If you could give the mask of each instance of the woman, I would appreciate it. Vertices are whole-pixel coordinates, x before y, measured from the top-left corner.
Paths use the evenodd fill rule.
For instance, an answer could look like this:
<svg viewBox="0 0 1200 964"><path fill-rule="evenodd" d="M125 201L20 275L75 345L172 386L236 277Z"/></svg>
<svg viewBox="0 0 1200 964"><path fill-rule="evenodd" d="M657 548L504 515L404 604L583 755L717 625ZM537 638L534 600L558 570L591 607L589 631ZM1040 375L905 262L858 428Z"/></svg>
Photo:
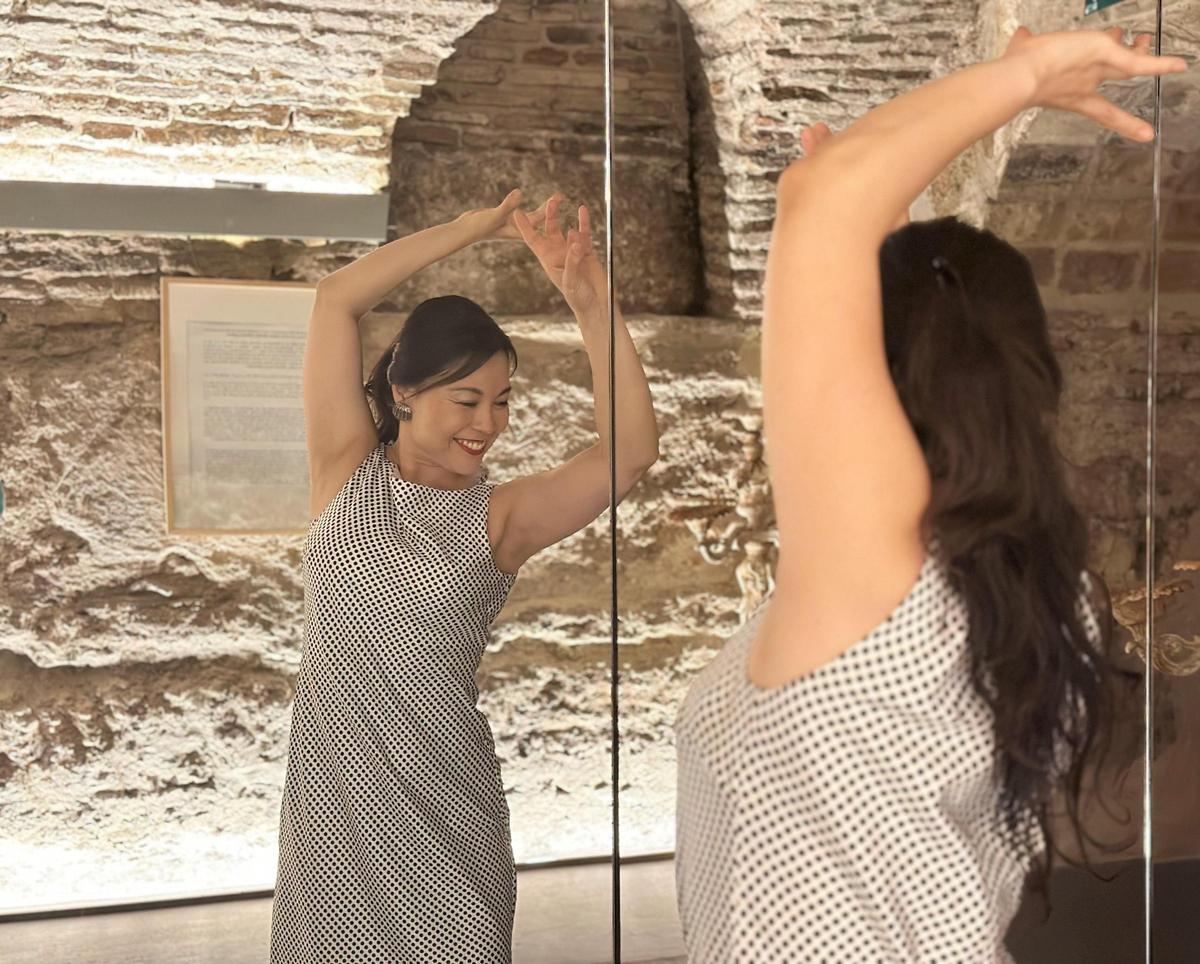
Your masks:
<svg viewBox="0 0 1200 964"><path fill-rule="evenodd" d="M477 709L475 675L494 620L526 559L593 521L609 505L607 278L593 251L587 209L579 208L579 226L561 234L556 195L530 216L519 210L520 191L514 191L496 208L470 210L454 220L391 242L319 282L304 357L303 388L311 483L310 524L305 547L305 644L297 682L281 816L278 878L273 907L272 962L361 961L480 964L510 961L516 886L507 807L489 723ZM424 266L478 241L522 238L564 297L580 326L593 377L598 441L557 468L499 484L489 482L481 461L506 426L516 352L510 340L478 304L453 295L419 304L372 372L364 394L358 321L396 286ZM631 339L618 313L616 355L617 500L622 499L657 456L658 434L648 386Z"/></svg>
<svg viewBox="0 0 1200 964"><path fill-rule="evenodd" d="M1126 48L1119 29L1035 35L1020 27L1003 56L928 84L870 112L835 138L813 129L802 140L811 157L783 172L765 280L763 371L765 430L780 539L776 591L693 682L676 720L679 768L676 869L680 912L692 961L1007 961L1003 940L1028 871L1045 852L1050 794L1062 789L1077 832L1082 762L1108 723L1104 663L1109 616L1099 580L1088 577L1086 525L1063 488L1050 426L1062 386L1036 285L1027 259L997 237L949 218L893 229L898 217L951 158L1025 109L1040 106L1073 110L1137 141L1153 140L1153 130L1096 93L1099 81L1184 70L1181 59L1148 55L1146 36Z"/></svg>

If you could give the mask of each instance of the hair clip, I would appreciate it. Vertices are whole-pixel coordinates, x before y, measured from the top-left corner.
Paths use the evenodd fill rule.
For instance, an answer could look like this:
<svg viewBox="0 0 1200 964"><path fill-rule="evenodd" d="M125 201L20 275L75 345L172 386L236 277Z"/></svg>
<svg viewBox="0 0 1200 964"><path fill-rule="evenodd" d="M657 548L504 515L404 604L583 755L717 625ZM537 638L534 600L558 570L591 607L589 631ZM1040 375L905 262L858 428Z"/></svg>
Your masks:
<svg viewBox="0 0 1200 964"><path fill-rule="evenodd" d="M957 281L957 276L947 259L940 255L932 257L931 263L939 284L943 289L947 287L947 278Z"/></svg>

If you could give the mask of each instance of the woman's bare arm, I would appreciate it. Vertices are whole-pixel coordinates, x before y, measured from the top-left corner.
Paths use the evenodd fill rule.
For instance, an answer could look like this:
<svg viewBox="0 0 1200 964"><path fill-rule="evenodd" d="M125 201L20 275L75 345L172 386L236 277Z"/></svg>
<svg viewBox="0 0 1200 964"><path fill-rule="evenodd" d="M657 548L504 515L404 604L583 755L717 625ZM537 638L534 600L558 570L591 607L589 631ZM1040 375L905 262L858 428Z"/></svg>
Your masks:
<svg viewBox="0 0 1200 964"><path fill-rule="evenodd" d="M882 241L896 220L943 169L966 148L1009 122L1023 110L1044 105L1074 110L1131 139L1146 141L1153 138L1153 127L1086 89L1101 81L1128 78L1132 73L1148 75L1169 73L1188 68L1183 59L1148 55L1150 35L1140 35L1130 48L1121 43L1122 27L1099 31L1069 31L1039 36L1020 26L1001 57L970 66L916 88L871 110L821 146L821 157L790 165L781 177L781 183L802 173L806 182L820 178L826 192L836 197L840 224L855 232L865 231L869 239ZM1112 48L1107 62L1074 53L1090 42ZM1063 53L1084 57L1076 72L1062 64ZM1064 83L1054 84L1060 71Z"/></svg>
<svg viewBox="0 0 1200 964"><path fill-rule="evenodd" d="M375 427L363 388L362 349L358 322L393 289L422 268L476 241L468 224L455 221L429 228L386 244L323 278L318 284L307 335L303 364L303 396L313 509L319 510L349 473L377 443Z"/></svg>
<svg viewBox="0 0 1200 964"><path fill-rule="evenodd" d="M557 200L552 198L548 209L545 234L537 234L532 223L518 212L513 220L554 284L561 290L579 325L591 368L595 425L599 441L558 467L498 486L493 496L504 519L503 535L497 556L502 568L513 571L534 553L569 536L597 518L609 502L609 451L614 442L609 424L607 276L593 249L586 206L579 209L580 226L563 237L555 219ZM620 502L658 456L659 434L648 383L637 351L618 307L615 312L615 424L616 502Z"/></svg>
<svg viewBox="0 0 1200 964"><path fill-rule="evenodd" d="M619 499L658 458L659 433L647 378L619 306L615 310L615 398L616 463ZM613 447L609 414L608 318L606 310L587 318L578 318L592 372L594 420L604 458Z"/></svg>
<svg viewBox="0 0 1200 964"><path fill-rule="evenodd" d="M871 111L819 149L817 156L791 164L780 179L765 281L763 351L764 432L780 537L776 600L765 626L766 647L776 647L768 675L779 680L832 659L884 617L911 586L924 558L920 521L931 490L927 464L891 379L884 349L878 252L897 217L958 153L1029 106L1079 103L1092 117L1133 135L1142 122L1091 98L1104 58L1136 66L1146 59L1131 51L1115 51L1111 38L1056 36L1037 59L1024 52L971 66L905 94ZM802 639L785 631L799 620L808 628ZM1018 31L1009 51L1023 48L1029 33Z"/></svg>
<svg viewBox="0 0 1200 964"><path fill-rule="evenodd" d="M919 195L958 154L1029 107L1034 82L1027 71L1002 58L970 66L908 92L875 108L821 145L819 154L788 166L779 179L780 200L799 192L788 189L792 181L804 179L804 195L813 200L812 182L819 181L830 202L837 205L837 230L861 237L869 243L880 243Z"/></svg>
<svg viewBox="0 0 1200 964"><path fill-rule="evenodd" d="M450 222L433 226L388 243L329 274L320 283L332 300L344 307L350 314L360 318L382 301L392 290L423 268L485 238L481 231L482 222L463 215ZM504 216L516 207L520 199L519 192L514 191L506 198Z"/></svg>

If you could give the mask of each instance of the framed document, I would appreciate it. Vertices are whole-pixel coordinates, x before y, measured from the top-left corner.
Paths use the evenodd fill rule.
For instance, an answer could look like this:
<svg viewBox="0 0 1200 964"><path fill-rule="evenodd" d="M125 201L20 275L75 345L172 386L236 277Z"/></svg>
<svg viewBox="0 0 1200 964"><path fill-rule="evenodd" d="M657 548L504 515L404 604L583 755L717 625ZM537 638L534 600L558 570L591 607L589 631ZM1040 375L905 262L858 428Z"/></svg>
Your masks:
<svg viewBox="0 0 1200 964"><path fill-rule="evenodd" d="M301 386L302 361L308 322L315 297L316 284L165 277L161 279L162 396L166 531L184 534L242 533L247 534L299 533L307 529L308 477Z"/></svg>

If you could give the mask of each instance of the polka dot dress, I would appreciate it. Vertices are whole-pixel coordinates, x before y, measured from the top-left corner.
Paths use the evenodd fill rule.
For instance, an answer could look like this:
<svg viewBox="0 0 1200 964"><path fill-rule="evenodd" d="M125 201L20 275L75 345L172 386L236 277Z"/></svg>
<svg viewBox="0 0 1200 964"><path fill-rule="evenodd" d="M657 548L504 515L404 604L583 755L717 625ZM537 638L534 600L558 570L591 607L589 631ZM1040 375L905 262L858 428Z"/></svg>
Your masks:
<svg viewBox="0 0 1200 964"><path fill-rule="evenodd" d="M303 555L305 642L297 682L280 819L278 872L272 911L271 958L273 964L331 962L493 963L510 961L516 885L507 804L490 726L478 708L475 674L495 620L516 577L495 567L486 530L491 488L484 469L473 487L448 491L402 480L381 445L371 452L309 529Z"/></svg>
<svg viewBox="0 0 1200 964"><path fill-rule="evenodd" d="M1002 940L1018 905L1027 866L1015 857L994 828L999 794L993 779L994 747L989 709L970 686L966 606L937 559L935 538L916 582L888 617L838 658L776 689L762 689L746 679L746 654L767 608L765 602L693 681L675 719L677 751L676 879L680 916L692 964L711 962L1010 962ZM1085 625L1095 640L1099 630L1089 606L1080 603Z"/></svg>

